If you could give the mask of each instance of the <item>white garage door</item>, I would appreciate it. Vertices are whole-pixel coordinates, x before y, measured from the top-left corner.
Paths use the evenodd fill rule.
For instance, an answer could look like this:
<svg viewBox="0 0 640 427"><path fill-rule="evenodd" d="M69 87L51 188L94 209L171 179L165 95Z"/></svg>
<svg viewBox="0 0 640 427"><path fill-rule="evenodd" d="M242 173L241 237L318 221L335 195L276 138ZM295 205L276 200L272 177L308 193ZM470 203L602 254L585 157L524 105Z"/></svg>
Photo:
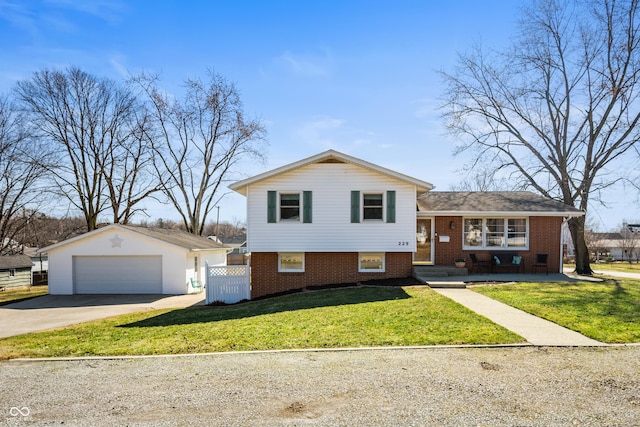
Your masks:
<svg viewBox="0 0 640 427"><path fill-rule="evenodd" d="M79 294L162 294L162 256L73 256L73 271L74 293Z"/></svg>

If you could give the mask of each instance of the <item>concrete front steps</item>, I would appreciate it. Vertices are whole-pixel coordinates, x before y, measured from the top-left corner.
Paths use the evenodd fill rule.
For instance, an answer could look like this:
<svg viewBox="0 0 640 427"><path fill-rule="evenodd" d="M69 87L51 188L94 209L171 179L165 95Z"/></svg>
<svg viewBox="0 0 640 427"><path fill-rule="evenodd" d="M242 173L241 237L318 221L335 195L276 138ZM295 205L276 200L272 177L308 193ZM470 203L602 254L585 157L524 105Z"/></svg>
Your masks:
<svg viewBox="0 0 640 427"><path fill-rule="evenodd" d="M418 265L413 265L413 276L417 279L433 288L466 288L463 277L468 275L468 268L460 268L453 266ZM450 281L445 278L452 277Z"/></svg>

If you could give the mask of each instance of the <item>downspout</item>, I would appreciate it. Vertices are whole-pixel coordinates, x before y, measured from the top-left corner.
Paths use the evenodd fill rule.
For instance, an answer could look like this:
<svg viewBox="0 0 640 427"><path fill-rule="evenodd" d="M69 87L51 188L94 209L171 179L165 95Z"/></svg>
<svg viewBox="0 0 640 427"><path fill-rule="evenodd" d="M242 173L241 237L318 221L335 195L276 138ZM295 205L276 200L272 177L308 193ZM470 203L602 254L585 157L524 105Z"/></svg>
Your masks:
<svg viewBox="0 0 640 427"><path fill-rule="evenodd" d="M562 222L561 229L560 249L559 254L559 273L563 274L563 259L564 239L564 231L565 227L568 227L567 223L571 217L564 217Z"/></svg>

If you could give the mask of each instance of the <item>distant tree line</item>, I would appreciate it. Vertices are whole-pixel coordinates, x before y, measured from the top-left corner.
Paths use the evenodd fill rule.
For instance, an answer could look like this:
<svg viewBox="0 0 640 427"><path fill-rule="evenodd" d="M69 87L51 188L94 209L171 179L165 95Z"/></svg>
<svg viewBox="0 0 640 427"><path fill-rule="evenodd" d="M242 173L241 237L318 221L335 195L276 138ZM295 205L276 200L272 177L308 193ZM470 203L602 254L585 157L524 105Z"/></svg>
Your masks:
<svg viewBox="0 0 640 427"><path fill-rule="evenodd" d="M0 254L13 252L12 242L21 241L38 230L36 224L54 219L48 214L54 206L62 205L82 215L82 229L87 232L96 229L102 219L107 218L113 223L129 224L136 214L144 213L144 202L151 200L166 203L181 220L180 227L196 235L203 235L211 212L225 195L224 187L243 160L265 161L266 129L260 120L245 116L239 93L235 86L213 71L208 71L206 81L197 78L184 80L183 94L169 94L160 88L158 75L141 74L122 82L96 76L73 67L65 70L40 69L30 78L18 82L10 93L0 98L0 248ZM79 229L76 218L69 218L59 235L46 233L56 238ZM39 241L30 236L31 243Z"/></svg>

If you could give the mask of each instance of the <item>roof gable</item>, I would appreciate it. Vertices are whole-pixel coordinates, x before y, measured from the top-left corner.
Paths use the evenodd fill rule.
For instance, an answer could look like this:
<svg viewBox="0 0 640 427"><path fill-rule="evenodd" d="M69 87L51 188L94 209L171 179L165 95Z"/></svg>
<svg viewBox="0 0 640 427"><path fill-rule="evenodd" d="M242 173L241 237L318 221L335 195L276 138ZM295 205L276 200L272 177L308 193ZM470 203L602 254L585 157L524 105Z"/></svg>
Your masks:
<svg viewBox="0 0 640 427"><path fill-rule="evenodd" d="M555 216L582 216L583 212L573 207L528 191L507 191L503 192L429 192L418 197L417 203L419 212L437 215L501 215L517 213L524 215Z"/></svg>
<svg viewBox="0 0 640 427"><path fill-rule="evenodd" d="M133 226L117 224L111 224L101 228L46 247L39 250L38 253L47 252L65 245L85 239L110 230L119 230L128 231L191 251L195 251L217 249L231 249L227 246L201 236L197 236L182 230L151 228Z"/></svg>
<svg viewBox="0 0 640 427"><path fill-rule="evenodd" d="M298 161L231 184L229 188L243 195L247 196L247 187L253 184L296 169L315 163L345 163L355 165L369 170L384 175L407 182L416 186L419 192L424 192L432 189L433 185L429 183L365 161L333 150L329 150Z"/></svg>

